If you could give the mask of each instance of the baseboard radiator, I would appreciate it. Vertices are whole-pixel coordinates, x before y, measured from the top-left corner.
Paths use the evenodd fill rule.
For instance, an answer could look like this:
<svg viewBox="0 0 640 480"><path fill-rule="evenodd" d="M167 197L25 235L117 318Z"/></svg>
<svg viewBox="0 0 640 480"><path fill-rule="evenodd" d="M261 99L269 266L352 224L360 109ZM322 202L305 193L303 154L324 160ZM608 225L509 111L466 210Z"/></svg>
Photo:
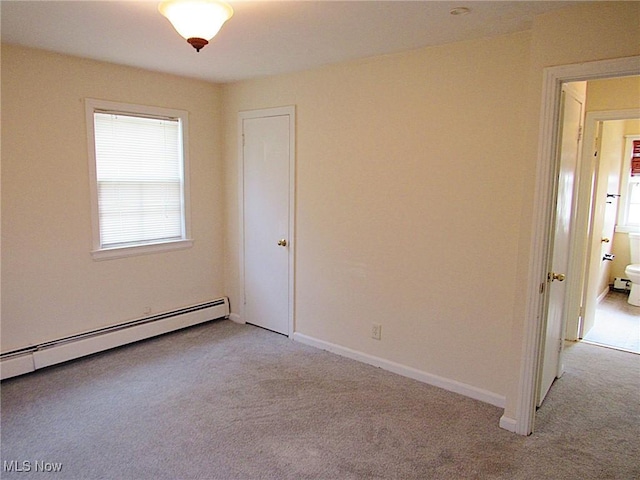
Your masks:
<svg viewBox="0 0 640 480"><path fill-rule="evenodd" d="M0 357L0 376L2 380L33 371L42 368L152 337L212 320L222 318L228 318L230 313L228 298L224 297L213 301L130 321L115 325L4 353Z"/></svg>

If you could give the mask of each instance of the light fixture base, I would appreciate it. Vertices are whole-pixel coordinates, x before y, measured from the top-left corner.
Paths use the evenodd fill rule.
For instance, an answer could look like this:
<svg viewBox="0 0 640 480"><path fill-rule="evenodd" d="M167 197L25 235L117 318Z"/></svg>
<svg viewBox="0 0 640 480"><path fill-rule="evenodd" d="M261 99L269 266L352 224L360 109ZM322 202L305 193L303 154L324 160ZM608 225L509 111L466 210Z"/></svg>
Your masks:
<svg viewBox="0 0 640 480"><path fill-rule="evenodd" d="M196 37L192 37L187 39L188 43L192 45L196 50L198 52L205 46L209 43L206 39Z"/></svg>

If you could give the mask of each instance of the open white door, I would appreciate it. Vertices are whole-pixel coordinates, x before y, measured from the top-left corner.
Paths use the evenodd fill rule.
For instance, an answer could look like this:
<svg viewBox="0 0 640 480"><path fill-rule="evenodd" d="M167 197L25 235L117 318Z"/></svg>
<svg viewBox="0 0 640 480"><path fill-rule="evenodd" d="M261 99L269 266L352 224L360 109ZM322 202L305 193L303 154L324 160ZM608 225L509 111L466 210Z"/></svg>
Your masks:
<svg viewBox="0 0 640 480"><path fill-rule="evenodd" d="M623 160L621 149L623 142L623 133L625 119L594 122L597 138L594 155L596 159L596 181L592 203L593 205L592 220L593 230L591 234L590 261L588 266L587 283L584 305L585 312L578 338L584 338L593 327L595 323L596 310L600 299L604 298L609 288L611 263L606 260L612 260L612 249L621 191L620 185ZM599 112L598 115L610 114L615 112Z"/></svg>
<svg viewBox="0 0 640 480"><path fill-rule="evenodd" d="M537 406L541 405L554 380L563 374L563 365L561 361L561 353L564 339L565 307L567 292L566 274L569 270L571 225L574 209L574 185L580 152L580 145L582 129L584 101L573 94L569 89L563 88L561 108L561 123L559 152L560 156L555 221L552 256L547 286L548 292L548 306L546 316L544 347L537 399Z"/></svg>
<svg viewBox="0 0 640 480"><path fill-rule="evenodd" d="M242 223L243 236L242 265L244 297L242 315L245 322L289 336L293 333L293 251L292 247L293 217L293 129L293 107L282 108L240 113L240 125L243 141L241 149L242 203L243 214Z"/></svg>

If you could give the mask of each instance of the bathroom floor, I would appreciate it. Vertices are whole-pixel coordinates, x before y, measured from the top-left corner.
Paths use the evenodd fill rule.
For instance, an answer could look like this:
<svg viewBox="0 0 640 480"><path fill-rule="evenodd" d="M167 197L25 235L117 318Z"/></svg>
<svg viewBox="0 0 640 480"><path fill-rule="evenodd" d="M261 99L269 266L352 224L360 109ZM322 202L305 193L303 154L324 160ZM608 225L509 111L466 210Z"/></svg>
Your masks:
<svg viewBox="0 0 640 480"><path fill-rule="evenodd" d="M583 339L583 341L640 354L640 307L627 304L628 292L610 291L596 309L595 325Z"/></svg>

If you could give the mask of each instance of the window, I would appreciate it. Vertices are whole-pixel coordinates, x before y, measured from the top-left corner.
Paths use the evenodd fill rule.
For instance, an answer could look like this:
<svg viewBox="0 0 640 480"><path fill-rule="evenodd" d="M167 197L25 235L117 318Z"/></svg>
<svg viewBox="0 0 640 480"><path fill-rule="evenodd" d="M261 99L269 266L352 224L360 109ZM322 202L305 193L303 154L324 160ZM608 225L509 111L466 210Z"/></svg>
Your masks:
<svg viewBox="0 0 640 480"><path fill-rule="evenodd" d="M617 231L636 232L640 232L640 161L640 136L634 135L630 135L625 137L625 152L622 164L621 187L621 201Z"/></svg>
<svg viewBox="0 0 640 480"><path fill-rule="evenodd" d="M86 103L92 194L93 226L93 258L98 259L119 257L189 247L192 243L189 237L188 214L188 165L186 151L187 112L182 111L116 103L87 99Z"/></svg>

